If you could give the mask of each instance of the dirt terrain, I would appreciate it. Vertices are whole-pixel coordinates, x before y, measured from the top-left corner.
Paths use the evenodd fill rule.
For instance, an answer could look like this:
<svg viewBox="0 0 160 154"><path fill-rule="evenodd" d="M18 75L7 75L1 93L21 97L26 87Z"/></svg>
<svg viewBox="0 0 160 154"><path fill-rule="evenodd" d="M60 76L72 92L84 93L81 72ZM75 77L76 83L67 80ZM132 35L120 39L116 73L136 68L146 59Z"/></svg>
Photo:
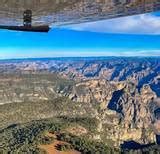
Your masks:
<svg viewBox="0 0 160 154"><path fill-rule="evenodd" d="M69 144L69 143L57 140L57 139L56 135L51 133L47 133L48 138L49 137L53 137L54 138L54 142L52 144L46 145L40 145L39 147L44 150L49 154L81 154L81 153L73 149L71 150L63 151L59 151L57 148L58 145Z"/></svg>

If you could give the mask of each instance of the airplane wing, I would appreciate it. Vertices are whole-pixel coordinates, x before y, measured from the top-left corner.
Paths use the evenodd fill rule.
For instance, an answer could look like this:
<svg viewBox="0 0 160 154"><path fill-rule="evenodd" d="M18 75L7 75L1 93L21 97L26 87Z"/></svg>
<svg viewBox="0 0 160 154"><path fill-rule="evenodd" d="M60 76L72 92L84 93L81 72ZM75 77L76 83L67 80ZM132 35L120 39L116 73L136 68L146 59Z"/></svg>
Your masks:
<svg viewBox="0 0 160 154"><path fill-rule="evenodd" d="M139 14L156 11L160 10L160 0L17 0L1 0L0 5L0 25L15 26L22 25L23 21L23 12L28 9L32 11L32 25L36 26L36 25L40 26L41 25L57 26L87 22L95 21L99 20L108 19L126 16Z"/></svg>

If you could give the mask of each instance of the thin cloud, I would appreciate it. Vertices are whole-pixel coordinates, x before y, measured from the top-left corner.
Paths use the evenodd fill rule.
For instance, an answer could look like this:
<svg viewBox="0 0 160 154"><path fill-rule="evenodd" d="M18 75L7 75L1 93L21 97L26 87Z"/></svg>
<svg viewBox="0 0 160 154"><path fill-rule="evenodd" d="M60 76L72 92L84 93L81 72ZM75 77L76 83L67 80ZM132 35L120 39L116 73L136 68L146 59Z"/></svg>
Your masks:
<svg viewBox="0 0 160 154"><path fill-rule="evenodd" d="M33 49L27 50L29 49L24 49L23 52L19 49L1 49L0 47L0 55L0 59L4 59L21 58L40 58L57 57L93 57L106 56L123 57L160 57L160 50L133 50L135 51L127 50L118 51L110 49L106 49L97 51L89 51L91 52L77 50L73 51L66 51L58 50L60 51L50 50L45 50ZM5 50L4 51L6 52L1 52L1 51ZM33 54L30 54L31 53Z"/></svg>
<svg viewBox="0 0 160 154"><path fill-rule="evenodd" d="M75 25L67 26L67 28L75 30L84 31L98 32L105 33L111 33L130 34L151 34L153 35L160 34L160 16L154 15L153 13L151 14L147 14L132 16L120 18L107 20L101 21L96 22L86 23Z"/></svg>

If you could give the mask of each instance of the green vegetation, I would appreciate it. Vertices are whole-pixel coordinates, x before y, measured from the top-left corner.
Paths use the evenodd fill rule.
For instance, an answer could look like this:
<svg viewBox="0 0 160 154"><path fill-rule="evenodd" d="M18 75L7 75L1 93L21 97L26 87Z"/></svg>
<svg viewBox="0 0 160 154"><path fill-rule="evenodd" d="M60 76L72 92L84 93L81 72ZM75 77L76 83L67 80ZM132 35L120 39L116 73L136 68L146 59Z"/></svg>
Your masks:
<svg viewBox="0 0 160 154"><path fill-rule="evenodd" d="M73 147L71 145L67 144L60 144L62 145L58 145L57 149L61 151L67 151L73 149Z"/></svg>
<svg viewBox="0 0 160 154"><path fill-rule="evenodd" d="M37 146L41 144L48 144L53 142L53 138L45 136L45 131L59 131L61 127L61 125L59 124L41 121L36 121L31 123L22 125L13 125L0 131L0 139L1 137L0 146L0 153L4 153L4 152L8 153L13 152L20 152L35 153L33 152L39 153L40 150L39 150Z"/></svg>
<svg viewBox="0 0 160 154"><path fill-rule="evenodd" d="M99 142L92 141L87 139L88 138L83 137L79 137L69 134L63 133L59 135L58 138L60 140L70 143L74 148L75 149L83 153L92 154L97 153L95 154L107 153L105 154L112 153L117 153L119 152L118 149L117 149L113 147L109 147L103 143Z"/></svg>
<svg viewBox="0 0 160 154"><path fill-rule="evenodd" d="M40 145L51 144L53 141L54 143L54 138L52 137L44 136L40 136L38 139L38 143L42 144Z"/></svg>
<svg viewBox="0 0 160 154"><path fill-rule="evenodd" d="M155 144L148 146L144 148L135 150L123 150L122 153L127 154L160 154L160 146Z"/></svg>
<svg viewBox="0 0 160 154"><path fill-rule="evenodd" d="M96 129L98 124L98 120L96 118L84 117L75 117L71 118L66 116L62 116L58 117L58 118L65 123L77 124L76 125L78 124L86 128L88 128L86 129L90 131L88 132L95 133L96 131Z"/></svg>
<svg viewBox="0 0 160 154"><path fill-rule="evenodd" d="M2 139L0 142L0 153L19 153L17 152L24 153L45 153L39 149L37 145L45 144L49 144L53 142L54 140L53 138L49 137L46 136L46 132L59 132L57 136L59 140L68 142L71 145L62 145L60 148L62 151L73 148L84 153L98 153L113 152L111 151L117 152L117 150L113 148L111 148L102 143L97 142L88 140L86 137L78 137L73 135L66 132L65 133L65 128L69 127L69 122L67 123L61 121L57 122L59 120L55 119L47 119L49 120L34 121L30 123L18 125L13 125L4 129L0 131L0 138Z"/></svg>
<svg viewBox="0 0 160 154"><path fill-rule="evenodd" d="M0 131L0 154L13 153L28 153L43 154L46 152L44 151L39 149L38 146L41 145L53 143L54 139L51 137L46 136L47 131L48 132L57 132L57 136L58 140L64 141L68 143L70 144L59 145L58 150L65 151L73 148L83 153L90 154L116 154L120 153L120 151L112 146L108 146L103 143L94 141L89 139L86 137L79 137L66 132L65 129L66 128L73 122L74 123L75 121L86 122L85 120L75 119L69 119L69 121L68 122L63 120L61 122L59 118L57 119L51 119L38 121L34 121L30 123L13 125L10 126L1 130ZM122 153L126 154L130 153L134 153L136 154L140 153L155 154L159 154L160 148L158 145L151 145L151 146L144 148L140 150L123 150ZM89 122L89 119L86 120Z"/></svg>
<svg viewBox="0 0 160 154"><path fill-rule="evenodd" d="M1 112L0 121L0 128L3 128L13 124L14 123L26 123L31 121L36 120L42 119L55 117L59 116L64 117L65 113L67 113L67 116L70 117L78 117L78 116L81 111L82 116L86 118L86 117L90 117L90 112L92 112L92 109L88 108L86 103L83 104L83 103L76 102L76 103L72 101L65 97L58 97L60 98L55 98L51 100L45 101L39 101L35 102L27 101L19 103L17 103L5 104L0 107L0 114ZM86 111L89 110L88 112Z"/></svg>

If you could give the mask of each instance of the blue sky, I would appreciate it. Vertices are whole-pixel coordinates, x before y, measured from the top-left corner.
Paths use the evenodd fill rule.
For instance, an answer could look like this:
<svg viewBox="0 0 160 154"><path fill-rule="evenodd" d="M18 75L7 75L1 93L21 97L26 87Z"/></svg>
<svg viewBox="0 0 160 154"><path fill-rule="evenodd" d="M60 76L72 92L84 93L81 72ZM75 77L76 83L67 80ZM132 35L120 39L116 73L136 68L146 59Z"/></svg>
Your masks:
<svg viewBox="0 0 160 154"><path fill-rule="evenodd" d="M160 12L156 12L158 13L153 13L142 15L133 16L108 20L82 24L76 25L71 25L63 27L57 28L53 28L50 32L45 34L39 33L14 32L2 30L0 32L0 59L17 58L22 58L55 57L94 56L160 56Z"/></svg>

